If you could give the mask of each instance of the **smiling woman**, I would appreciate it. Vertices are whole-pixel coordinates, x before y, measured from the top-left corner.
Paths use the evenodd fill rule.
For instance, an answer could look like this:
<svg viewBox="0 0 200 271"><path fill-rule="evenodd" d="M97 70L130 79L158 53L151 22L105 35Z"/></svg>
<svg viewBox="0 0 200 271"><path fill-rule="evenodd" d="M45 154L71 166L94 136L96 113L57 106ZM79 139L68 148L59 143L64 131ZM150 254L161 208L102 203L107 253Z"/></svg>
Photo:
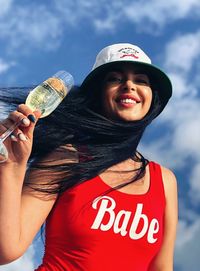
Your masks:
<svg viewBox="0 0 200 271"><path fill-rule="evenodd" d="M1 133L20 118L24 122L5 143L9 154L7 161L0 165L0 237L0 263L4 264L15 260L25 252L42 224L46 222L45 253L42 262L37 271L73 270L96 271L124 270L129 271L173 271L173 256L177 219L177 200L176 179L171 171L144 157L136 150L145 129L164 109L172 93L172 87L169 79L165 73L152 64L148 56L137 46L126 43L109 45L98 54L93 69L85 79L80 87L75 87L55 111L49 117L37 121L40 115L37 111L33 112L23 103L0 124Z"/></svg>
<svg viewBox="0 0 200 271"><path fill-rule="evenodd" d="M125 64L121 64L121 70L108 72L103 82L102 101L102 113L109 118L125 120L126 121L133 121L141 119L147 114L150 108L152 100L152 92L150 84L150 80L146 74L136 73L132 65L127 63Z"/></svg>

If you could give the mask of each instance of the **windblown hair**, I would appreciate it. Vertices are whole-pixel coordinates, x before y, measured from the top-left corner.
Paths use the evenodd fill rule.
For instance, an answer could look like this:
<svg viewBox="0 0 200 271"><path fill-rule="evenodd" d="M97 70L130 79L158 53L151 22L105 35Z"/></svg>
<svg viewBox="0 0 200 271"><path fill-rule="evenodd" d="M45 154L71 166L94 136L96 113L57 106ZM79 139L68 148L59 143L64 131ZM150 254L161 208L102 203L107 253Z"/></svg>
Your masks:
<svg viewBox="0 0 200 271"><path fill-rule="evenodd" d="M34 133L34 140L32 152L28 164L29 170L35 169L39 170L41 178L41 184L35 183L27 178L25 184L35 190L50 194L60 194L69 188L92 178L101 173L111 166L130 158L142 165L134 171L133 178L129 183L139 179L145 174L145 169L148 161L136 150L145 129L150 122L157 116L160 110L160 104L159 97L156 90L153 91L153 99L151 107L147 115L141 120L132 122L112 121L106 118L99 113L98 106L98 91L93 89L87 91L75 86L64 100L52 114L45 118L40 119L37 124ZM42 160L55 150L61 152L65 152L66 148L62 148L67 144L72 145L81 159L77 162L54 161L54 164L43 163ZM7 110L6 104L14 106L23 102L29 88L5 88L1 90L1 100L4 104L3 109ZM43 183L44 177L47 180L53 173L57 177L50 183ZM9 106L9 111L13 108ZM118 188L126 184L115 187Z"/></svg>

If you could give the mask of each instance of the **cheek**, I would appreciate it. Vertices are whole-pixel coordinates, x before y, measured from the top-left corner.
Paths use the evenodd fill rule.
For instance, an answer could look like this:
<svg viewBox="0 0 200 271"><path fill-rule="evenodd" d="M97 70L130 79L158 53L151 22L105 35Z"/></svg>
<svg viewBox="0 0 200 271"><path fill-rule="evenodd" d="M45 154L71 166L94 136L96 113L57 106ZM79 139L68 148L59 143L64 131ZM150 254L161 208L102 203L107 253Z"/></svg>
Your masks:
<svg viewBox="0 0 200 271"><path fill-rule="evenodd" d="M108 90L107 92L105 88L102 92L101 96L100 97L101 111L102 114L106 114L104 113L107 112L108 106L108 99L109 101Z"/></svg>
<svg viewBox="0 0 200 271"><path fill-rule="evenodd" d="M114 96L114 92L110 89L105 88L103 92L102 93L102 97L101 95L102 99L101 100L103 105L106 106L107 106L112 103L112 100Z"/></svg>
<svg viewBox="0 0 200 271"><path fill-rule="evenodd" d="M153 97L152 92L151 90L147 89L144 91L144 97L146 106L150 107L152 102Z"/></svg>
<svg viewBox="0 0 200 271"><path fill-rule="evenodd" d="M102 112L104 115L111 114L112 111L114 106L113 105L113 100L114 95L112 90L111 89L107 89L105 88L101 96L101 106Z"/></svg>

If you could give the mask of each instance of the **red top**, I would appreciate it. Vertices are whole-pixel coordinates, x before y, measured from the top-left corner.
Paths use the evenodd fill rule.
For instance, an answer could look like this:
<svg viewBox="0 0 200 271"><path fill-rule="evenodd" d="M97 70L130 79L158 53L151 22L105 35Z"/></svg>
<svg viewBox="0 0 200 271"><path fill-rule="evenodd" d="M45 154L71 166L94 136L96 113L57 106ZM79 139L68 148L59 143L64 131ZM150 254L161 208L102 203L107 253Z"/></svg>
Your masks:
<svg viewBox="0 0 200 271"><path fill-rule="evenodd" d="M165 203L165 198L160 166L153 162L150 162L150 186L147 193L140 195L133 195L114 190L108 193L104 193L111 188L98 176L66 191L59 197L46 222L46 237L45 254L43 259L43 263L36 271L120 271L124 270L129 271L147 271L150 263L153 258L158 252L161 246L163 234L163 226Z"/></svg>

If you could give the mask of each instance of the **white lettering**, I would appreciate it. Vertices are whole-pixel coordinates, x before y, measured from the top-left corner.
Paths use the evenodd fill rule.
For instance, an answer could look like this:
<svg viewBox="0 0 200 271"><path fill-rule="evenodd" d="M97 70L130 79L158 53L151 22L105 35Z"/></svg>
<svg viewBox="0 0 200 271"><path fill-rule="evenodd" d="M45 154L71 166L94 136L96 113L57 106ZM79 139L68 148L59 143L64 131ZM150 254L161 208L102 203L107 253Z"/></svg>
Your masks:
<svg viewBox="0 0 200 271"><path fill-rule="evenodd" d="M95 209L97 209L97 205L100 200L102 200L101 203L98 213L94 222L91 228L94 229L98 229L100 226L100 228L102 231L106 231L110 229L112 227L115 217L114 209L116 205L115 201L111 198L106 196L103 196L94 201L92 207ZM103 224L102 221L106 213L108 213L110 216L110 218L107 224ZM108 208L109 200L111 204Z"/></svg>
<svg viewBox="0 0 200 271"><path fill-rule="evenodd" d="M151 222L149 228L147 239L149 243L155 243L157 240L157 238L154 238L154 234L157 233L158 233L159 229L159 225L158 221L154 218Z"/></svg>
<svg viewBox="0 0 200 271"><path fill-rule="evenodd" d="M119 233L123 236L125 236L127 233L127 227L131 214L131 212L130 211L126 211L122 210L117 214L114 224L114 231L115 233ZM121 227L119 227L120 221L121 219L122 221L122 223ZM124 216L124 219L122 220L122 216Z"/></svg>
<svg viewBox="0 0 200 271"><path fill-rule="evenodd" d="M135 240L139 239L143 237L147 231L148 227L148 219L146 215L144 214L142 214L143 204L137 204L137 206L135 214L130 230L129 235L131 239L135 239ZM140 233L136 233L140 219L143 219L143 227Z"/></svg>
<svg viewBox="0 0 200 271"><path fill-rule="evenodd" d="M92 207L98 211L95 219L90 229L99 229L103 231L109 231L113 226L113 230L115 234L119 234L126 237L127 233L132 240L137 240L141 238L147 234L147 241L150 243L155 243L158 239L154 236L159 230L159 224L158 219L154 218L149 222L147 215L143 213L143 204L138 202L134 215L131 211L121 210L117 213L115 211L116 203L114 199L108 196L103 196L94 200ZM131 218L132 214L134 216L131 223ZM140 224L140 232L138 230ZM128 227L129 222L130 226Z"/></svg>

